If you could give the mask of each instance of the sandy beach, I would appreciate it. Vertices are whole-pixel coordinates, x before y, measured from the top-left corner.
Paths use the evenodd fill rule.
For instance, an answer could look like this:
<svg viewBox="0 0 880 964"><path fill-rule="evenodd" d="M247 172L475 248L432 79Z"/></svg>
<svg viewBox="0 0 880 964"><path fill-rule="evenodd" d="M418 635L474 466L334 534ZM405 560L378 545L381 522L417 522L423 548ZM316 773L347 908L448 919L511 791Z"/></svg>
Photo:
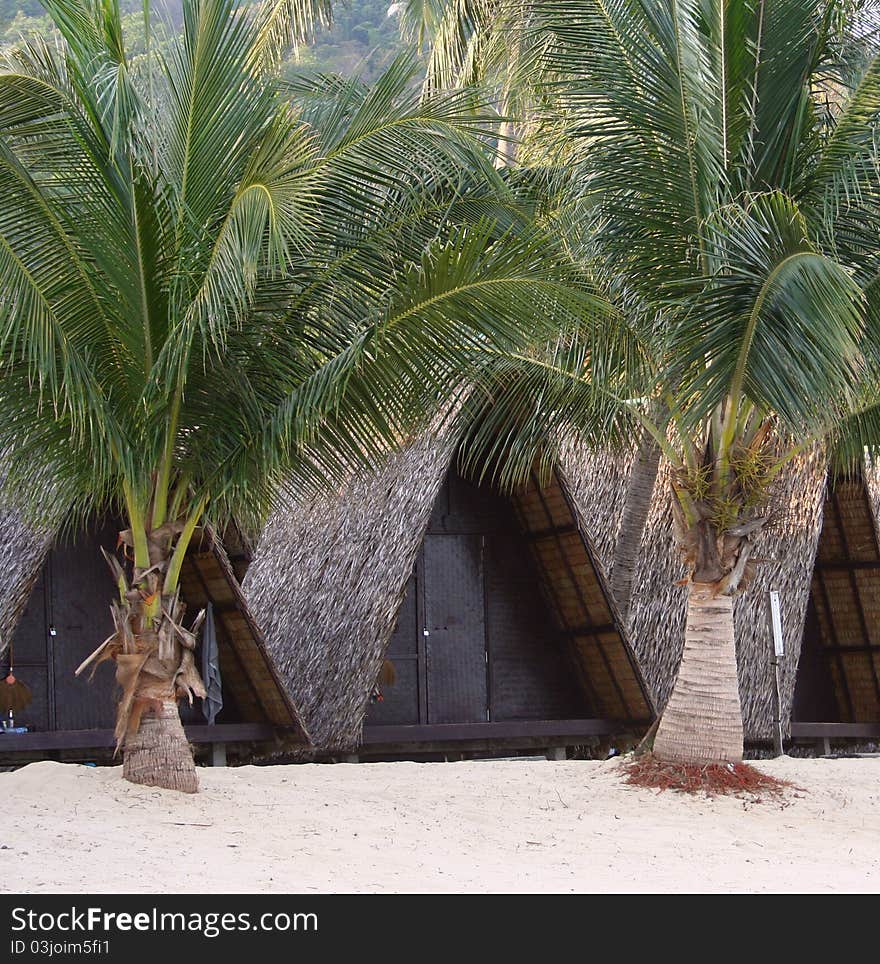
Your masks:
<svg viewBox="0 0 880 964"><path fill-rule="evenodd" d="M312 765L200 769L202 792L192 797L126 783L119 769L42 762L0 776L5 815L0 864L0 879L8 892L644 892L880 891L880 759L784 759L759 763L760 768L804 787L780 801L747 802L740 799L693 797L624 786L618 762L524 761Z"/></svg>

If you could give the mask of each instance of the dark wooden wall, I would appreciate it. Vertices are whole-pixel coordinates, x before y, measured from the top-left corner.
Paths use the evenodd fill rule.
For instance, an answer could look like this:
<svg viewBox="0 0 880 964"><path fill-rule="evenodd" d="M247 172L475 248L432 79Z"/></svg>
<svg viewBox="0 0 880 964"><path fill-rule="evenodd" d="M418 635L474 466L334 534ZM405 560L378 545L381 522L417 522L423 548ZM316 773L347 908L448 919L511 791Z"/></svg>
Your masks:
<svg viewBox="0 0 880 964"><path fill-rule="evenodd" d="M112 665L104 664L98 668L93 681L73 675L76 667L113 630L109 607L114 585L98 549L98 543L112 547L116 539L116 527L107 523L101 525L91 538L83 537L61 541L49 554L13 638L15 674L32 688L33 699L30 705L16 715L16 722L35 730L108 728L114 725L114 677Z"/></svg>
<svg viewBox="0 0 880 964"><path fill-rule="evenodd" d="M814 605L810 600L808 607L797 672L791 717L792 721L825 722L842 723L841 709L838 705L827 656L822 644L821 633Z"/></svg>
<svg viewBox="0 0 880 964"><path fill-rule="evenodd" d="M113 728L115 723L116 689L113 663L108 662L99 666L91 683L87 674L76 678L75 669L113 630L110 607L114 586L99 547L112 548L116 543L118 526L108 520L71 539L62 540L51 550L13 637L13 655L16 675L32 689L33 699L28 707L16 714L16 723L35 731ZM241 721L241 715L228 688L224 686L224 706L217 718L220 723ZM180 712L184 723L204 723L200 699L191 705L181 703Z"/></svg>
<svg viewBox="0 0 880 964"><path fill-rule="evenodd" d="M451 472L438 496L388 651L398 677L394 686L383 688L383 700L369 706L366 725L456 723L529 719L563 719L590 715L574 680L568 654L541 595L540 585L525 539L506 500L486 486L475 486Z"/></svg>

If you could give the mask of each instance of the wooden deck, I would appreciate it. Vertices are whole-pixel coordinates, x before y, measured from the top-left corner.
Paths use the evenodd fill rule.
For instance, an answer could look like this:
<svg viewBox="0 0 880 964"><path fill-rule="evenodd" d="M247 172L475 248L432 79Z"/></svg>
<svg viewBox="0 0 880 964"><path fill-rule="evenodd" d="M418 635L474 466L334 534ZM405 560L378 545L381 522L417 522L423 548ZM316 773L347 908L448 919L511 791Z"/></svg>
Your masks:
<svg viewBox="0 0 880 964"><path fill-rule="evenodd" d="M560 720L533 720L445 724L368 726L364 728L360 754L460 751L509 748L524 749L558 748L578 745L597 737L605 737L626 733L642 734L650 725L651 720L631 721L596 719L564 719Z"/></svg>
<svg viewBox="0 0 880 964"><path fill-rule="evenodd" d="M796 739L827 738L850 739L873 739L880 738L880 722L852 723L801 722L791 722L791 738Z"/></svg>
<svg viewBox="0 0 880 964"><path fill-rule="evenodd" d="M87 730L61 730L20 734L0 733L0 756L15 752L29 753L53 750L95 750L115 747L114 730L106 729L91 729ZM286 728L259 723L192 725L185 727L187 738L193 744L219 744L244 742L267 742L296 729L295 727Z"/></svg>

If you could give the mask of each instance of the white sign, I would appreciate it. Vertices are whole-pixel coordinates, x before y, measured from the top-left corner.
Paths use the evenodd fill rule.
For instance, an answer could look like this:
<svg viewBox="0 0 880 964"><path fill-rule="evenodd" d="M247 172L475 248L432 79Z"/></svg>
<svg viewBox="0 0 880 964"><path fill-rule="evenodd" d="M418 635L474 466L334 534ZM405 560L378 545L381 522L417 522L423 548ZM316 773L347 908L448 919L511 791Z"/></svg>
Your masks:
<svg viewBox="0 0 880 964"><path fill-rule="evenodd" d="M770 591L769 595L770 597L771 617L775 654L778 658L784 656L784 647L781 616L780 595L778 591Z"/></svg>

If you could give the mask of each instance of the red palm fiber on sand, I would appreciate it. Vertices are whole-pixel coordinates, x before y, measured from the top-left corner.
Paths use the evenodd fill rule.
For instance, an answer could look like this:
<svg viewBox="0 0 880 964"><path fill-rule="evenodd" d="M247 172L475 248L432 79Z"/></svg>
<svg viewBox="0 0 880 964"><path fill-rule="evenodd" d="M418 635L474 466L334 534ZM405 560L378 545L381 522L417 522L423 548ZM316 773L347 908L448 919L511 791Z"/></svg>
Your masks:
<svg viewBox="0 0 880 964"><path fill-rule="evenodd" d="M797 790L801 789L787 781L768 775L745 763L729 764L691 764L669 763L658 759L650 752L625 762L623 766L626 776L626 784L663 790L669 789L692 794L703 793L709 796L725 795L749 797L758 801L764 795L779 797L788 789Z"/></svg>

